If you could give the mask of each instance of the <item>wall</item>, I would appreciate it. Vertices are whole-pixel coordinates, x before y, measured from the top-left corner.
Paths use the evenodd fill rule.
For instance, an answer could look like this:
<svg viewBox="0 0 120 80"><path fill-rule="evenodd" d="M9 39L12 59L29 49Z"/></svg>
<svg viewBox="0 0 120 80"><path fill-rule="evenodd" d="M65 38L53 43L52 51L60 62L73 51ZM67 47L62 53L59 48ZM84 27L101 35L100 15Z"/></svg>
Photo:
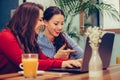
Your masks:
<svg viewBox="0 0 120 80"><path fill-rule="evenodd" d="M102 16L99 18L101 18L100 21L101 26L102 26L106 29L113 29L120 28L120 19L118 22L116 19L109 15L106 15L105 10L102 18ZM120 10L119 7L119 2L120 0L101 0L99 1L103 1L103 2L111 5L112 6L119 12L118 16L118 18L120 13L119 10Z"/></svg>
<svg viewBox="0 0 120 80"><path fill-rule="evenodd" d="M6 0L8 1L4 0L0 0L0 11L1 9L0 14L0 31L2 29L9 20L11 16L11 10L16 8L18 5L18 0Z"/></svg>
<svg viewBox="0 0 120 80"><path fill-rule="evenodd" d="M118 56L119 55L120 57L120 33L116 33L114 43L112 55L111 60L111 64L116 64L116 56Z"/></svg>
<svg viewBox="0 0 120 80"><path fill-rule="evenodd" d="M48 6L55 5L54 0L49 1L47 0L26 0L26 2L33 2L37 3L42 4L44 8L47 8Z"/></svg>

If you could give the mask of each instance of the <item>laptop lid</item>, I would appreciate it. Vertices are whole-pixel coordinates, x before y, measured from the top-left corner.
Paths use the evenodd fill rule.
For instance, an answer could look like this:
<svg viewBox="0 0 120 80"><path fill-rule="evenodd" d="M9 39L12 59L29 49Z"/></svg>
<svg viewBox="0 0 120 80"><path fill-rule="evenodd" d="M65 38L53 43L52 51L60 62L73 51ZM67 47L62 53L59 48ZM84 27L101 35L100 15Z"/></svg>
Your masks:
<svg viewBox="0 0 120 80"><path fill-rule="evenodd" d="M115 34L113 33L107 32L102 38L101 40L103 41L101 42L99 48L99 52L103 65L103 69L105 69L109 66L111 59L112 52L114 41ZM86 43L84 53L83 62L81 68L82 71L88 71L88 66L92 51L92 50L89 44L89 39L87 36Z"/></svg>
<svg viewBox="0 0 120 80"><path fill-rule="evenodd" d="M103 65L103 69L105 69L109 66L112 53L112 51L114 40L115 34L113 33L106 33L102 38L101 40L103 41L100 43L99 49L99 53L102 60ZM88 71L88 66L92 51L90 46L89 43L89 39L87 36L84 50L84 53L82 65L80 68L71 68L73 69L69 68L54 68L49 71L65 72L78 73L83 73Z"/></svg>

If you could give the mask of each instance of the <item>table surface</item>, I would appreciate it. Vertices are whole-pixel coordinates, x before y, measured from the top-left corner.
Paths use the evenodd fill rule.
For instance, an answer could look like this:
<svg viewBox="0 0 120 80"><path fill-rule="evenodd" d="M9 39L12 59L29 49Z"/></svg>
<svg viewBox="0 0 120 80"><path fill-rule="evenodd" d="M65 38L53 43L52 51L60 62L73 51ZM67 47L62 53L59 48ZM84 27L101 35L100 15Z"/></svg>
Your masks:
<svg viewBox="0 0 120 80"><path fill-rule="evenodd" d="M107 69L103 71L103 77L95 78L89 78L88 73L76 74L70 73L56 72L48 72L46 71L45 73L41 74L38 75L37 78L31 80L120 80L120 64L115 64L117 65L112 65ZM0 75L0 80L29 80L27 79L26 79L23 77L24 76L18 73L9 73L11 74L6 74Z"/></svg>

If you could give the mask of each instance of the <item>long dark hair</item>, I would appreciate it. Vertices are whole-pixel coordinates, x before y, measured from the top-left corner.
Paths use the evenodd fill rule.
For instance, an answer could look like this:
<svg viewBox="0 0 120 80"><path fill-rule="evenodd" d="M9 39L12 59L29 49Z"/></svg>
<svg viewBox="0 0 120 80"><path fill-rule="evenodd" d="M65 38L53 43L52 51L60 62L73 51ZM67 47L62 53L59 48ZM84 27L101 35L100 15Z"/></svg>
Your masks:
<svg viewBox="0 0 120 80"><path fill-rule="evenodd" d="M44 14L44 18L43 19L47 21L49 21L53 16L57 14L61 14L65 17L64 13L59 7L53 6L51 6L45 10ZM66 48L64 49L70 48L68 49L72 49L72 47L67 41L64 36L65 35L64 32L61 32L58 37L57 36L54 40L54 45L56 48L56 53L58 49L65 44L66 44Z"/></svg>
<svg viewBox="0 0 120 80"><path fill-rule="evenodd" d="M36 38L37 40L37 35L34 30L36 23L38 16L39 18L39 13L40 9L43 10L43 9L42 5L37 4L30 2L26 2L22 4L18 7L16 9L13 16L12 17L6 26L7 26L7 28L11 30L18 39L18 40L22 47L24 51L24 52L28 53L29 52L34 52L38 53L40 50L39 51L39 47L37 43L37 42Z"/></svg>

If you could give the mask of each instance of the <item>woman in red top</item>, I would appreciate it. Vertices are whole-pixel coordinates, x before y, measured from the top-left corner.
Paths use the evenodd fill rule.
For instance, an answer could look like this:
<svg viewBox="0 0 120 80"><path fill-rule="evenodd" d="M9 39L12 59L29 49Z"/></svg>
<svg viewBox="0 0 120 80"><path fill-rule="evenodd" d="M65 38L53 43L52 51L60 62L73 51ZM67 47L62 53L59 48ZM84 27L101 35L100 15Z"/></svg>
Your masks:
<svg viewBox="0 0 120 80"><path fill-rule="evenodd" d="M6 26L6 28L1 31L3 32L0 32L0 74L15 72L19 71L20 70L19 65L21 62L21 55L24 53L38 53L39 55L39 65L38 69L41 70L47 70L51 68L60 67L67 67L72 68L74 66L80 66L80 60L70 60L61 58L53 59L55 58L50 58L44 55L39 48L38 44L37 43L37 34L38 34L40 29L43 24L44 26L43 19L43 7L41 5L29 2L26 2L21 5L15 10L14 14Z"/></svg>

